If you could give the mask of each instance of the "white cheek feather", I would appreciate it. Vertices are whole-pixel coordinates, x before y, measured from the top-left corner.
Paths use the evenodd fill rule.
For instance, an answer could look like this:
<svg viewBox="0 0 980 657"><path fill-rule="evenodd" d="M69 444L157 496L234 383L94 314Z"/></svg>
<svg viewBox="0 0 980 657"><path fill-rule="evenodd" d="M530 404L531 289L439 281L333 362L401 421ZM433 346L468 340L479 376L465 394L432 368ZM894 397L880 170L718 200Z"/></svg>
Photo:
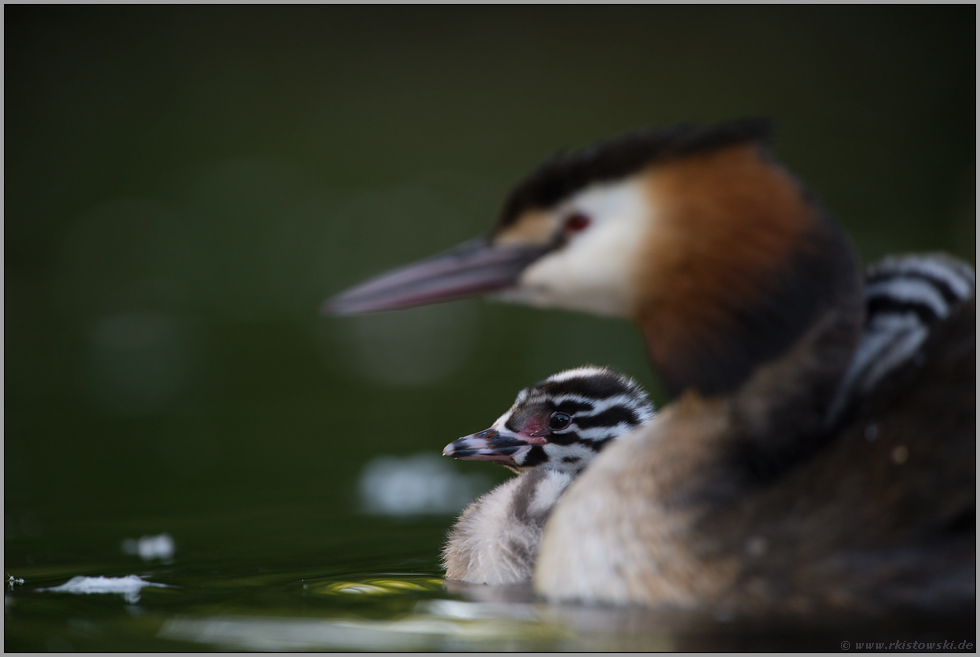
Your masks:
<svg viewBox="0 0 980 657"><path fill-rule="evenodd" d="M564 247L544 257L526 269L521 277L519 288L501 296L506 300L516 300L536 305L584 311L602 315L625 317L632 313L635 285L633 279L634 263L650 229L650 199L637 181L589 187L555 211L563 215L578 212L591 218L591 225L580 233L573 235Z"/></svg>
<svg viewBox="0 0 980 657"><path fill-rule="evenodd" d="M565 489L571 482L573 478L572 474L561 472L549 471L536 488L534 498L529 508L530 513L538 515L543 515L550 512L551 508L556 504L559 498Z"/></svg>
<svg viewBox="0 0 980 657"><path fill-rule="evenodd" d="M506 431L506 423L509 419L513 413L514 407L512 407L497 419L491 426L492 429L499 431Z"/></svg>

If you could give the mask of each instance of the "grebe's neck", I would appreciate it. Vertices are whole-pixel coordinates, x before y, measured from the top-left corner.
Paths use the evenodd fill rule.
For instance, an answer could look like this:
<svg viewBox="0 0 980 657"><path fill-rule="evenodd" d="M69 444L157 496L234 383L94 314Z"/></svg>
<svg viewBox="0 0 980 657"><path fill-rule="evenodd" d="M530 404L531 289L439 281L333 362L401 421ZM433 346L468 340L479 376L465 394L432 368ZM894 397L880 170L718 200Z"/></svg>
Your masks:
<svg viewBox="0 0 980 657"><path fill-rule="evenodd" d="M651 233L647 257L639 259L636 274L641 292L633 315L644 336L652 365L673 395L691 389L707 397L731 393L744 384L758 367L784 357L814 327L820 325L848 355L856 342L862 315L862 280L858 258L842 230L799 183L753 143L679 160L651 170L645 180L657 229ZM822 342L811 335L814 346Z"/></svg>

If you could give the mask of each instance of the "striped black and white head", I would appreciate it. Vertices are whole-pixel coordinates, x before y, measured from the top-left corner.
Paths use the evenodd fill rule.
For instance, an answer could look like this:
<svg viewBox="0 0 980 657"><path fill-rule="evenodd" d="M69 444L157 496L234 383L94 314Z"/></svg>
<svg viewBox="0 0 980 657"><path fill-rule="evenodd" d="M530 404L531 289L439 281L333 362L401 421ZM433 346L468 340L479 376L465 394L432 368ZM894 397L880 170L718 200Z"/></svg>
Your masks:
<svg viewBox="0 0 980 657"><path fill-rule="evenodd" d="M860 340L827 417L828 425L837 420L848 404L873 390L889 375L910 362L915 362L932 328L944 320L959 306L975 296L975 272L969 264L944 254L934 253L890 257L870 267L867 273L865 289L866 319Z"/></svg>
<svg viewBox="0 0 980 657"><path fill-rule="evenodd" d="M445 448L444 455L462 459L495 461L517 472L539 466L574 474L582 470L606 444L624 436L654 416L654 409L644 390L630 378L606 368L587 366L558 373L521 391L510 409L488 429L459 439Z"/></svg>

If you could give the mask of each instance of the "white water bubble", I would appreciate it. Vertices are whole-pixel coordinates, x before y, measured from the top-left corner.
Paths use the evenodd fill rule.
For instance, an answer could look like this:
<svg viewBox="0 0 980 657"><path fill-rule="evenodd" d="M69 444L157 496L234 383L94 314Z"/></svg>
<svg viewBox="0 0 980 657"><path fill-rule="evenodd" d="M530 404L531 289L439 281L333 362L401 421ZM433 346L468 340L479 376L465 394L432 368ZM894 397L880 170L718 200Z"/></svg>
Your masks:
<svg viewBox="0 0 980 657"><path fill-rule="evenodd" d="M451 514L460 510L481 493L490 488L491 481L483 475L463 474L456 472L451 463L442 458L431 454L423 453L408 457L380 456L369 462L362 471L359 482L359 490L363 510L368 513L395 516L422 514Z"/></svg>
<svg viewBox="0 0 980 657"><path fill-rule="evenodd" d="M160 560L166 562L171 561L175 552L175 543L172 537L166 533L156 535L145 535L138 539L125 538L122 543L122 551L126 554L139 556L144 561Z"/></svg>

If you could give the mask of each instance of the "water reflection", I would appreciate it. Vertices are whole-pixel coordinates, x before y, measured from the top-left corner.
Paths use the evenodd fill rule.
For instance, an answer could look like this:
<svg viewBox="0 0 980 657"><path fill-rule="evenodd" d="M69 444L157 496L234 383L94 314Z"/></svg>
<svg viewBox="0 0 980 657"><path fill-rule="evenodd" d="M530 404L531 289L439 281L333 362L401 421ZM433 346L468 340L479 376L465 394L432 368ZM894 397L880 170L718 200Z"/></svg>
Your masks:
<svg viewBox="0 0 980 657"><path fill-rule="evenodd" d="M441 599L420 602L416 609L424 613L459 620L482 620L498 618L506 618L527 621L536 621L540 619L540 615L534 605L518 603L512 604L488 602L472 602L456 600Z"/></svg>
<svg viewBox="0 0 980 657"><path fill-rule="evenodd" d="M495 624L462 623L432 618L414 618L392 621L321 620L289 618L214 617L207 619L173 619L166 622L158 636L161 638L207 644L222 648L269 651L326 649L339 648L371 651L436 650L465 649L473 643L500 643L501 636L505 636L515 628Z"/></svg>
<svg viewBox="0 0 980 657"><path fill-rule="evenodd" d="M157 636L161 639L191 642L217 648L264 651L341 649L370 651L407 650L445 651L462 650L607 650L612 649L673 650L679 645L667 621L648 612L554 606L531 601L529 596L525 602L510 602L437 598L418 601L411 607L382 619L352 617L350 611L341 612L343 617L260 616L232 615L196 617L182 616L165 620ZM307 584L302 588L313 593L342 596L350 595L387 596L409 602L413 592L442 590L442 580L408 575L393 575L389 577ZM494 599L502 587L474 587Z"/></svg>
<svg viewBox="0 0 980 657"><path fill-rule="evenodd" d="M462 585L427 576L393 573L386 576L307 582L301 587L306 594L335 597L362 596L374 600L371 607L330 612L332 617L308 617L309 611L278 617L240 614L196 617L185 615L165 619L156 638L196 643L220 649L265 651L341 649L373 651L536 650L613 649L625 646L646 650L670 650L676 646L664 622L635 623L634 615L624 611L552 606L535 601L528 586L495 587ZM360 617L359 613L379 608L383 598L397 605L382 607L388 610L382 619ZM413 601L420 594L445 594L447 584L450 594L461 594L468 599L437 597Z"/></svg>
<svg viewBox="0 0 980 657"><path fill-rule="evenodd" d="M478 495L488 490L492 483L489 478L481 475L457 473L450 460L428 453L422 453L408 457L380 456L370 461L361 472L358 485L363 510L368 513L395 516L404 516L420 514L449 514L459 511Z"/></svg>
<svg viewBox="0 0 980 657"><path fill-rule="evenodd" d="M534 614L487 612L483 604L446 600L421 605L409 616L390 620L283 618L237 616L217 616L203 619L177 618L165 622L158 636L162 638L206 644L221 648L256 650L277 650L346 649L373 651L402 650L510 650L535 646L554 645L555 641L574 638L575 634L561 625L541 620Z"/></svg>
<svg viewBox="0 0 980 657"><path fill-rule="evenodd" d="M268 577L233 577L218 588L214 577L184 579L174 595L149 597L140 607L133 603L143 588L165 586L132 575L128 577L74 578L64 585L34 591L120 594L129 602L116 617L103 613L105 607L89 601L42 599L27 589L6 595L7 622L19 622L28 614L60 607L61 625L45 639L70 640L76 649L85 650L126 635L160 651L198 647L223 650L282 651L286 650L447 651L649 651L828 650L839 648L842 640L951 639L970 641L975 635L972 618L914 617L871 618L837 614L801 617L721 620L706 612L663 609L621 608L546 604L534 598L529 586L496 587L455 584L430 575L393 572L359 576L301 579L295 570Z"/></svg>

